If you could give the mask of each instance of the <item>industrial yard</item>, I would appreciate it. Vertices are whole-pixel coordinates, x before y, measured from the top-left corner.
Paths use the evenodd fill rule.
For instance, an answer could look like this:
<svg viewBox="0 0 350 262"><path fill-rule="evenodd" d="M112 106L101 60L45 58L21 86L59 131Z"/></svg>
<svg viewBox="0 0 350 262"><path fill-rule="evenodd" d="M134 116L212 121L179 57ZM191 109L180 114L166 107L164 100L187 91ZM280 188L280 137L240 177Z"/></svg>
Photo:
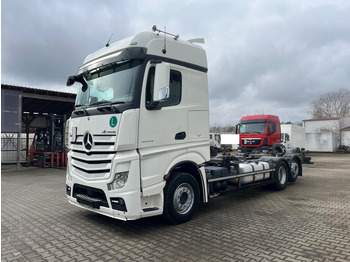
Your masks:
<svg viewBox="0 0 350 262"><path fill-rule="evenodd" d="M179 225L169 225L160 217L150 218L127 222L123 222L80 209L67 203L65 188L65 168L52 168L22 167L17 171L15 165L2 165L2 261L194 261L350 261L350 193L349 189L350 177L350 155L322 154L312 154L313 165L303 165L303 176L280 193L266 188L258 188L219 197L201 205L196 215L190 222Z"/></svg>

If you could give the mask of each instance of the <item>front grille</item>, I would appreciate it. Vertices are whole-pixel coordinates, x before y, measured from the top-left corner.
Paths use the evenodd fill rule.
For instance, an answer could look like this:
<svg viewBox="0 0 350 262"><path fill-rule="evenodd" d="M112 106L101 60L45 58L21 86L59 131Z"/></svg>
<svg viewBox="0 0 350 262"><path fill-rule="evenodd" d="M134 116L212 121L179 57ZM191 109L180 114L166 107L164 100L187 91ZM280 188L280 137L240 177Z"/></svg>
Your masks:
<svg viewBox="0 0 350 262"><path fill-rule="evenodd" d="M109 178L112 165L112 160L116 154L115 147L115 143L116 135L100 135L92 134L94 142L90 151L87 151L83 144L83 135L77 136L77 141L71 144L71 156L72 172L88 180L104 179Z"/></svg>
<svg viewBox="0 0 350 262"><path fill-rule="evenodd" d="M260 138L254 139L248 139L244 138L243 140L242 138L242 145L260 145L261 141L261 139Z"/></svg>

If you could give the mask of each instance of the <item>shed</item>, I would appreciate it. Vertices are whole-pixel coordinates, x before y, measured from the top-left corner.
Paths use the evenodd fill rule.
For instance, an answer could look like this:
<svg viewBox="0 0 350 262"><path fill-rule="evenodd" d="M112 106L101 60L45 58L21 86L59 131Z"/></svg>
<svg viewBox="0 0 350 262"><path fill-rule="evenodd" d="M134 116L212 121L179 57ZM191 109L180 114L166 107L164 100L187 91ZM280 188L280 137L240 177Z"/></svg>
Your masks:
<svg viewBox="0 0 350 262"><path fill-rule="evenodd" d="M330 152L334 152L337 147L341 144L342 145L350 146L350 115L345 117L339 117L317 118L303 120L303 126L305 127L306 139L306 149L311 151ZM327 149L327 151L324 150Z"/></svg>
<svg viewBox="0 0 350 262"><path fill-rule="evenodd" d="M16 159L8 162L17 162L18 168L21 160L21 155L26 160L28 155L29 141L29 133L33 133L37 127L43 125L48 114L65 115L69 118L74 108L76 94L71 93L54 91L18 86L2 84L1 87L1 114L2 152L12 152ZM25 154L24 156L20 146L23 132L25 135ZM4 158L2 156L2 163L4 162Z"/></svg>

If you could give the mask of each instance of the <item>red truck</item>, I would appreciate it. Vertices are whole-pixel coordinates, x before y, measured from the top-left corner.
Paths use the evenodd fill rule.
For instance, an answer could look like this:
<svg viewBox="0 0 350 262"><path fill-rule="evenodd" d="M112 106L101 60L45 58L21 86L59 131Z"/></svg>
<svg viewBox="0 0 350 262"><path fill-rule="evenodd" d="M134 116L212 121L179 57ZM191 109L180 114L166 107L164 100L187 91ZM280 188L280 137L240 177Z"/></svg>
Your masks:
<svg viewBox="0 0 350 262"><path fill-rule="evenodd" d="M265 152L273 148L274 149L281 150L282 145L281 142L281 134L280 121L278 116L272 115L253 115L251 116L245 116L241 118L240 122L237 126L236 131L240 136L238 152L243 153L251 153L252 151Z"/></svg>
<svg viewBox="0 0 350 262"><path fill-rule="evenodd" d="M240 135L239 140L238 155L248 156L254 158L254 154L261 156L261 154L269 154L281 156L287 153L297 154L299 158L304 164L312 164L311 157L306 156L307 151L303 148L293 147L286 148L281 140L281 130L279 117L274 115L253 115L251 116L246 116L242 117L239 123L236 127L236 133Z"/></svg>

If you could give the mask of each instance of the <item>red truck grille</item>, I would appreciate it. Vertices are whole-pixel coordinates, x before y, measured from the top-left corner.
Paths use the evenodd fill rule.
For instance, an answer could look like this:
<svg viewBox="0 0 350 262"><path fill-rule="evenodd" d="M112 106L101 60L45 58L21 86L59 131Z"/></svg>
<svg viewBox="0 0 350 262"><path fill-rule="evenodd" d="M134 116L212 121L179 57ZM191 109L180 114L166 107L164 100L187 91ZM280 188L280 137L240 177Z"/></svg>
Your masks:
<svg viewBox="0 0 350 262"><path fill-rule="evenodd" d="M246 138L241 140L243 146L244 145L248 145L257 146L261 144L261 139L259 138L254 138L250 139Z"/></svg>

